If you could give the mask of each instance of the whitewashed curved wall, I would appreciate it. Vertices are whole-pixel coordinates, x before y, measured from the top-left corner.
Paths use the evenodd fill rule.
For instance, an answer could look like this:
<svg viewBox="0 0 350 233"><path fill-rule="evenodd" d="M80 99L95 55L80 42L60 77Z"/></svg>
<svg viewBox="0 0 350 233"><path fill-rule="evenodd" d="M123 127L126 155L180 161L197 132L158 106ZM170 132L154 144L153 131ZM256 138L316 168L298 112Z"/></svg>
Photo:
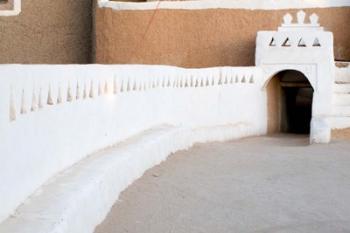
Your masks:
<svg viewBox="0 0 350 233"><path fill-rule="evenodd" d="M4 220L20 204L41 185L56 174L94 152L119 142L150 128L165 124L196 129L196 128L240 124L250 129L252 135L264 134L266 130L266 94L262 89L261 69L255 67L235 68L182 69L173 67L157 66L104 66L100 65L78 66L41 66L1 65L0 70L0 142L0 221Z"/></svg>

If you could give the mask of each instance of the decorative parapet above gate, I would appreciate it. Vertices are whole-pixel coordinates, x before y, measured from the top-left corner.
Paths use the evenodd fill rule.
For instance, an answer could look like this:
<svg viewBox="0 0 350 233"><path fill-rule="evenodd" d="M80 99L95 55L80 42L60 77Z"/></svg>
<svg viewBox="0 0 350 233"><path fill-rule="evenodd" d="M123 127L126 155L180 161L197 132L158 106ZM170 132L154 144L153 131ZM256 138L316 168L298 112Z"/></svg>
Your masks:
<svg viewBox="0 0 350 233"><path fill-rule="evenodd" d="M296 16L296 19L289 13L284 16L282 25L278 29L277 31L262 31L258 32L257 40L256 63L258 65L269 63L315 63L315 60L326 59L334 61L333 48L333 36L331 32L326 32L323 27L321 27L318 21L319 17L315 14L311 14L306 21L306 13L303 11L299 11Z"/></svg>

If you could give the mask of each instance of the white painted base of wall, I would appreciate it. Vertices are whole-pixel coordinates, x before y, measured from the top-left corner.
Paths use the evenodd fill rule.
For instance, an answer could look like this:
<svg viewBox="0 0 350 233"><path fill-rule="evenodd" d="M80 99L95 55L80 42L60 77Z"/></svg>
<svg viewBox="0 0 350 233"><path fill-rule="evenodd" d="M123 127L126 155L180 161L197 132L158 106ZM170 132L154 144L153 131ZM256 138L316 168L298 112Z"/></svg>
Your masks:
<svg viewBox="0 0 350 233"><path fill-rule="evenodd" d="M310 143L329 143L331 140L331 127L329 123L327 118L315 117L313 117L311 122L311 126L310 131L311 129L310 136Z"/></svg>
<svg viewBox="0 0 350 233"><path fill-rule="evenodd" d="M146 170L162 162L172 153L192 147L196 143L202 143L214 141L225 141L255 135L261 135L265 133L251 125L240 123L235 125L226 125L214 127L192 129L166 126L147 131L136 137L130 139L111 148L98 153L83 160L69 169L53 178L19 207L14 215L3 222L0 226L0 232L23 233L61 233L65 232L76 233L86 233L93 232L95 228L105 217L121 192L137 179L141 177Z"/></svg>
<svg viewBox="0 0 350 233"><path fill-rule="evenodd" d="M42 66L2 65L0 69L0 139L0 223L6 219L31 195L51 178L95 152L125 140L146 130L161 125L171 125L188 128L198 128L232 124L244 122L258 129L266 130L266 95L261 90L261 73L259 68L251 67L223 67L203 69L184 69L175 67L132 65L94 65L80 66L72 65L54 66L46 65Z"/></svg>
<svg viewBox="0 0 350 233"><path fill-rule="evenodd" d="M329 119L331 126L332 129L343 129L350 128L350 117L333 117L329 118Z"/></svg>

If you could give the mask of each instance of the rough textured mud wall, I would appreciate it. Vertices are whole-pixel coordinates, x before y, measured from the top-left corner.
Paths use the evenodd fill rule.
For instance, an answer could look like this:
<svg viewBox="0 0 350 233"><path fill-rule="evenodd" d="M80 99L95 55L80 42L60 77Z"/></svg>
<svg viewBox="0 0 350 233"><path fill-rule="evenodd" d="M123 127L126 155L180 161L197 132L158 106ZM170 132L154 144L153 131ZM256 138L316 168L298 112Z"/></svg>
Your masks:
<svg viewBox="0 0 350 233"><path fill-rule="evenodd" d="M256 32L260 30L274 30L280 25L283 15L287 12L294 12L298 10L260 10L256 11L231 9L185 10L159 10L154 14L154 10L127 10L119 11L108 8L97 8L96 39L96 63L120 63L165 64L189 67L223 66L227 65L238 66L254 65L255 42ZM350 7L339 8L307 9L307 13L316 12L320 17L320 22L326 29L334 32L335 38L335 55L337 60L350 60ZM153 15L153 20L147 32L147 29Z"/></svg>
<svg viewBox="0 0 350 233"><path fill-rule="evenodd" d="M339 140L345 139L350 140L350 128L346 128L348 129L344 129L332 130L332 139L334 140L336 140L341 139Z"/></svg>
<svg viewBox="0 0 350 233"><path fill-rule="evenodd" d="M0 63L89 63L91 60L91 32L92 34L91 0L22 0L22 11L18 16L0 17Z"/></svg>

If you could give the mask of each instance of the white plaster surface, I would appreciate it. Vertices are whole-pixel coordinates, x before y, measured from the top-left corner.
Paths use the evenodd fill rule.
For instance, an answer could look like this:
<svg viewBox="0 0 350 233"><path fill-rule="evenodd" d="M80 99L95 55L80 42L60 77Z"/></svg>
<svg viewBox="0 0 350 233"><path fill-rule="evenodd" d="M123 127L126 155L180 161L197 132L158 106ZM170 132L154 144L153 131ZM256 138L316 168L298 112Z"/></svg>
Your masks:
<svg viewBox="0 0 350 233"><path fill-rule="evenodd" d="M3 65L0 70L1 92L4 98L0 99L0 135L2 139L0 146L0 183L1 216L4 221L0 226L0 232L91 232L94 226L101 221L120 192L147 169L165 159L169 154L178 150L190 147L193 143L217 140L225 140L252 135L260 135L266 133L266 94L264 89L266 73L259 68L250 67L194 69L184 69L162 66L37 66ZM146 139L139 135L140 143L132 140L126 143L129 147L117 147L118 154L128 154L129 167L119 161L119 155L115 163L110 160L100 164L93 159L112 158L96 155L82 161L89 154L117 143L152 128L152 133L146 133ZM328 119L314 117L311 141L317 142L328 142L328 123L337 128L345 126L349 121L346 117ZM96 166L87 172L82 164L88 164L91 159ZM95 169L100 174L98 183L92 177L90 172ZM95 195L106 195L101 203L93 202ZM109 173L105 165L111 165L111 172L124 171L122 176ZM77 166L54 178L56 174L79 162ZM155 130L159 125L169 125L159 130ZM139 161L140 149L145 157ZM71 173L77 173L79 177L74 177ZM24 204L14 211L23 201ZM27 199L34 191L35 195ZM12 217L5 220L11 213ZM347 79L341 76L341 80Z"/></svg>
<svg viewBox="0 0 350 233"><path fill-rule="evenodd" d="M263 77L264 87L266 87L270 80L276 74L282 71L289 70L293 70L300 71L308 79L314 90L312 109L311 133L310 138L311 143L330 142L331 125L328 120L332 117L332 102L334 95L333 88L335 80L335 68L333 46L333 33L324 31L318 24L318 17L315 15L306 15L303 11L299 11L294 18L297 18L297 23L292 23L293 15L287 14L284 18L284 22L280 28L276 31L259 31L256 40L256 66L261 67L264 73ZM312 23L304 24L309 17Z"/></svg>
<svg viewBox="0 0 350 233"><path fill-rule="evenodd" d="M23 204L18 209L14 215L0 225L0 232L23 233L59 233L67 232L86 233L93 232L95 227L104 219L113 204L124 189L143 174L148 169L158 164L167 158L167 156L176 151L190 148L194 143L216 141L224 141L260 133L250 125L241 124L193 129L164 126L145 132L122 143L98 153L83 160L71 168L55 177L42 187Z"/></svg>
<svg viewBox="0 0 350 233"><path fill-rule="evenodd" d="M262 10L295 9L316 8L339 7L343 7L350 6L350 0L248 0L250 1L242 0L207 0L185 1L163 1L158 4L158 1L146 2L122 2L103 0L99 0L99 7L105 7L112 8L116 10L149 10L158 8L159 9L213 9L217 8L232 9L239 9Z"/></svg>
<svg viewBox="0 0 350 233"><path fill-rule="evenodd" d="M119 192L146 170L176 150L186 148L196 142L237 138L249 135L260 135L267 132L267 106L266 85L274 74L289 69L300 71L308 78L314 89L310 142L325 143L329 142L331 129L348 127L350 121L348 116L350 100L347 86L338 86L349 83L349 68L335 69L333 53L333 33L322 31L314 17L312 25L303 24L302 11L298 17L299 25L291 25L286 17L283 26L277 31L259 32L257 38L256 67L222 67L202 69L186 69L164 66L128 65L0 65L0 136L1 140L0 149L0 222L5 220L5 228L18 233L16 221L29 223L28 229L39 227L35 232L89 232L93 225L102 219L112 202ZM46 216L35 213L36 204L25 204L14 212L25 200L52 177L94 153L150 129L154 129L162 125L168 125L176 134L158 139L165 145L156 153L144 154L146 160L130 162L133 170L124 172L129 182L115 183L119 188L111 192L99 191L107 193L106 202L90 204L92 209L83 210L92 225L83 226L82 219L73 218L72 223L67 216L89 207L87 203L93 202L91 195L99 195L98 187L91 187L94 191L82 193L86 199L78 195L79 189L63 194L63 203L59 202L46 213L50 221L43 225L40 221ZM89 184L80 179L81 190L89 189ZM146 144L150 151L157 150L158 144ZM73 201L77 206L66 204L79 196L83 202ZM128 153L136 157L138 148L133 147ZM300 39L304 40L305 46L298 46ZM284 41L289 38L288 46L283 46ZM275 41L275 45L271 46L272 37ZM320 45L314 46L315 38ZM110 180L108 173L103 179ZM27 207L30 213L25 214ZM34 203L40 203L39 199Z"/></svg>
<svg viewBox="0 0 350 233"><path fill-rule="evenodd" d="M0 221L5 220L24 200L49 179L59 172L71 166L92 153L122 141L145 130L166 124L187 129L191 129L240 124L244 124L256 134L266 133L266 95L261 90L261 69L252 67L228 67L201 69L186 69L162 66L104 66L100 65L78 66L51 66L1 65L0 70L0 136L1 140L0 149Z"/></svg>

